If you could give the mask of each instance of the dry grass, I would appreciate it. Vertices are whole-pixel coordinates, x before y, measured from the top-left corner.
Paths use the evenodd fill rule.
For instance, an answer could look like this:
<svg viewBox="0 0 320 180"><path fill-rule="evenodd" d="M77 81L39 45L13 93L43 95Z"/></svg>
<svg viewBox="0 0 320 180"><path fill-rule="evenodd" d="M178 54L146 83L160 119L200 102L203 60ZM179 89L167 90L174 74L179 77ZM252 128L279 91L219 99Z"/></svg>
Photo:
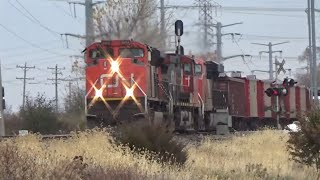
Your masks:
<svg viewBox="0 0 320 180"><path fill-rule="evenodd" d="M188 159L183 168L179 167L159 164L156 160L150 161L150 154L146 153L134 153L127 147L116 146L111 136L106 131L97 130L79 133L67 140L61 140L41 141L38 136L34 135L12 139L0 142L0 173L3 179L118 179L208 179L316 179L316 171L294 163L288 160L289 156L286 150L287 135L275 131L267 130L243 137L237 137L230 140L221 141L211 140L207 138L198 146L188 146L187 150L189 155ZM83 156L83 162L78 160L72 160L76 156Z"/></svg>

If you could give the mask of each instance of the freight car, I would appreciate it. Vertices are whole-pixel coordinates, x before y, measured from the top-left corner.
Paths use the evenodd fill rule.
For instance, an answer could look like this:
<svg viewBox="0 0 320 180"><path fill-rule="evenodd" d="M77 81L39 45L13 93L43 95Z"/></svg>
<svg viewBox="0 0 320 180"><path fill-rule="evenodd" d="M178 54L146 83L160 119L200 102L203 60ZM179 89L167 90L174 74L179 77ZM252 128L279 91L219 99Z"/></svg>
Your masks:
<svg viewBox="0 0 320 180"><path fill-rule="evenodd" d="M205 60L181 54L163 54L157 49L142 43L130 40L115 40L111 41L103 41L94 43L86 48L86 111L88 126L105 125L110 125L129 120L133 120L141 118L152 120L160 119L168 123L172 123L177 131L215 131L217 126L239 130L255 129L260 126L268 125L275 126L276 112L274 112L275 96L269 97L265 90L274 86L274 82L258 80L254 78L232 77L225 76L223 65L210 60ZM279 114L281 124L285 125L290 123L299 115L305 112L309 107L309 91L303 87L294 86L286 88L288 95L280 97L281 110Z"/></svg>
<svg viewBox="0 0 320 180"><path fill-rule="evenodd" d="M310 109L309 90L302 86L285 86L281 85L281 88L274 88L280 90L285 89L285 94L281 94L281 92L275 92L275 94L268 94L267 90L275 87L275 81L265 80L265 81L256 79L255 76L248 76L247 78L235 77L224 77L221 77L214 80L212 89L214 98L214 109L228 109L229 120L228 125L238 130L254 130L260 127L267 126L271 126L275 127L277 124L277 113L279 117L279 122L282 127L293 122L300 116ZM279 112L276 111L276 98L279 98ZM221 96L226 97L221 100Z"/></svg>

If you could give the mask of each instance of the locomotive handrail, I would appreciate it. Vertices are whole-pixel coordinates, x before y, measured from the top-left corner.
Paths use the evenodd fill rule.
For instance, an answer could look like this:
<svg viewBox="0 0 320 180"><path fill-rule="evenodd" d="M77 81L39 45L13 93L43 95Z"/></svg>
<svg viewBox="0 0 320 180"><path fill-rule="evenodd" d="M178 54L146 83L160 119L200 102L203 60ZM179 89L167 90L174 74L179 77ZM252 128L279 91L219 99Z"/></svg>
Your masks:
<svg viewBox="0 0 320 180"><path fill-rule="evenodd" d="M199 97L201 104L201 108L202 116L204 119L204 102L200 94L198 92L198 97Z"/></svg>
<svg viewBox="0 0 320 180"><path fill-rule="evenodd" d="M131 77L131 81L134 82L134 83L139 89L143 94L145 97L145 114L147 115L148 114L147 101L147 95L138 84L134 79L135 78Z"/></svg>
<svg viewBox="0 0 320 180"><path fill-rule="evenodd" d="M174 86L188 87L190 86L186 85L174 84L169 81L161 80L157 79L158 82L165 82L170 84Z"/></svg>
<svg viewBox="0 0 320 180"><path fill-rule="evenodd" d="M85 115L87 115L88 108L87 107L87 98L90 93L91 93L92 89L94 89L94 87L100 78L99 77L91 87L85 96Z"/></svg>

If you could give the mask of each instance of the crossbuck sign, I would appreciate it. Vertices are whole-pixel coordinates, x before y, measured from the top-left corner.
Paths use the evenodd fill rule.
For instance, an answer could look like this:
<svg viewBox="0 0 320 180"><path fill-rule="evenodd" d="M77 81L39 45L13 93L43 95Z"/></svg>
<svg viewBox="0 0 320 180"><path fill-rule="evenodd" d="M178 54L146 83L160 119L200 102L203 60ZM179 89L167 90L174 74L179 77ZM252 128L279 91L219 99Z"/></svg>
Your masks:
<svg viewBox="0 0 320 180"><path fill-rule="evenodd" d="M279 67L278 71L277 69L277 74L280 74L281 70L283 73L286 73L286 71L283 66L284 66L285 62L284 58L281 63L278 63Z"/></svg>

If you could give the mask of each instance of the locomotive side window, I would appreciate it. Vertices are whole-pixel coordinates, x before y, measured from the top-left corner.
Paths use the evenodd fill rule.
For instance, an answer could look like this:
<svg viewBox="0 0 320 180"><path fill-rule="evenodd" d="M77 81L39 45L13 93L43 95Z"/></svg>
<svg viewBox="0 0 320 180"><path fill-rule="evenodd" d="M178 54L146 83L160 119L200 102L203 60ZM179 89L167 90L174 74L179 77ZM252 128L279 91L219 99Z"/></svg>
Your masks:
<svg viewBox="0 0 320 180"><path fill-rule="evenodd" d="M89 51L89 54L90 58L94 59L101 58L102 58L102 52L101 54L100 50L97 49L93 49Z"/></svg>
<svg viewBox="0 0 320 180"><path fill-rule="evenodd" d="M185 74L190 75L191 75L191 64L184 64L183 66L184 72Z"/></svg>
<svg viewBox="0 0 320 180"><path fill-rule="evenodd" d="M120 57L127 58L135 58L144 57L144 50L139 48L120 48L119 51Z"/></svg>
<svg viewBox="0 0 320 180"><path fill-rule="evenodd" d="M107 58L109 54L110 57L114 57L114 52L112 48L108 47L106 49L107 56L106 54Z"/></svg>
<svg viewBox="0 0 320 180"><path fill-rule="evenodd" d="M195 75L201 75L202 73L202 68L200 64L195 64L195 70L194 68Z"/></svg>

